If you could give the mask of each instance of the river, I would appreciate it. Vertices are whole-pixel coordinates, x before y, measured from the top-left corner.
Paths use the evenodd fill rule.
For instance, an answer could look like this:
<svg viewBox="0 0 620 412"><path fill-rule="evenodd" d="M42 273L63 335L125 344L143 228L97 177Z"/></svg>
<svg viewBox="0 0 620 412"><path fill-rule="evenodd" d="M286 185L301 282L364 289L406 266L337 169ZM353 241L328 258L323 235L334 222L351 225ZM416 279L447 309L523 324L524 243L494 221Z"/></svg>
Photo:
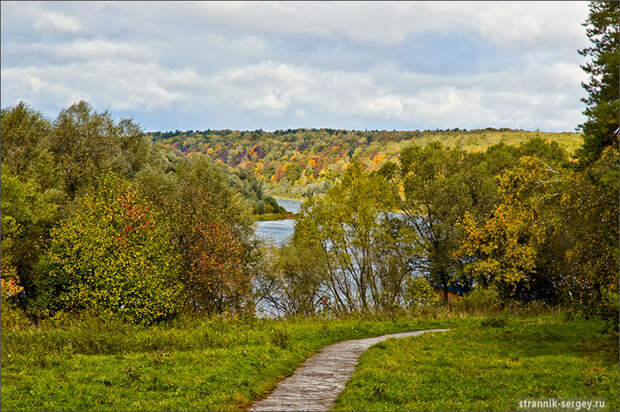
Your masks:
<svg viewBox="0 0 620 412"><path fill-rule="evenodd" d="M260 221L256 223L256 229L255 233L257 237L271 242L277 245L281 245L283 243L293 234L295 221L292 219L282 219L284 220ZM277 203L289 212L298 213L302 202L293 200L283 199L276 199Z"/></svg>

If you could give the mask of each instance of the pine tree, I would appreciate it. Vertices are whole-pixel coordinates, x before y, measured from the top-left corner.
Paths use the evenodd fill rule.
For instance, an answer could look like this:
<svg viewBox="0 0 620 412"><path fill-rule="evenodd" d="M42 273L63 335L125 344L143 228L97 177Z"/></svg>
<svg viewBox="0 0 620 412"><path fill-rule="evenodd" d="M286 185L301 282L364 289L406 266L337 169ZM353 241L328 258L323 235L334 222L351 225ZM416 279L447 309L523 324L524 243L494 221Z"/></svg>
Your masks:
<svg viewBox="0 0 620 412"><path fill-rule="evenodd" d="M586 165L598 159L604 148L612 144L617 144L618 140L619 90L619 64L618 45L620 38L618 23L620 7L620 1L592 1L588 18L584 24L588 38L593 46L579 50L579 54L589 58L589 62L580 67L590 76L588 83L581 83L588 95L583 101L587 106L584 112L588 120L578 127L584 132L584 143L577 153L582 165Z"/></svg>

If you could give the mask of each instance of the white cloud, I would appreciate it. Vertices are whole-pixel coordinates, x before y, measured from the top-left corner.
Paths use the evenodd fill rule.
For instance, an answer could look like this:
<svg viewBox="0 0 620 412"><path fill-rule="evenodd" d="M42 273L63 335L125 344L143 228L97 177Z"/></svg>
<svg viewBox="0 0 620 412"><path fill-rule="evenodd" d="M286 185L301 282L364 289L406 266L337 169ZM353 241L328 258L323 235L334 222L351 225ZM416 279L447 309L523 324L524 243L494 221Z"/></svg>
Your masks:
<svg viewBox="0 0 620 412"><path fill-rule="evenodd" d="M152 58L152 52L143 47L138 46L124 41L114 41L99 39L79 39L54 46L50 50L57 56L69 60L81 59L86 60L120 60L124 61L129 60L144 60Z"/></svg>
<svg viewBox="0 0 620 412"><path fill-rule="evenodd" d="M39 14L35 20L33 25L36 30L43 31L59 31L74 34L81 32L83 28L74 18L60 13L49 11L44 11Z"/></svg>
<svg viewBox="0 0 620 412"><path fill-rule="evenodd" d="M143 64L126 61L120 64L102 61L43 68L37 67L2 69L2 82L5 95L34 100L44 98L50 104L55 101L65 104L81 99L91 100L99 106L117 110L137 111L180 108L191 113L216 107L266 118L280 118L323 111L341 119L354 118L391 120L400 124L423 125L430 127L492 125L515 127L526 125L555 128L562 123L556 120L579 116L580 104L572 94L578 75L568 64L560 62L548 68L533 65L499 73L449 76L443 75L420 75L391 68L387 77L363 72L330 71L270 61L223 70L214 74L203 74L187 69L170 69L154 64Z"/></svg>

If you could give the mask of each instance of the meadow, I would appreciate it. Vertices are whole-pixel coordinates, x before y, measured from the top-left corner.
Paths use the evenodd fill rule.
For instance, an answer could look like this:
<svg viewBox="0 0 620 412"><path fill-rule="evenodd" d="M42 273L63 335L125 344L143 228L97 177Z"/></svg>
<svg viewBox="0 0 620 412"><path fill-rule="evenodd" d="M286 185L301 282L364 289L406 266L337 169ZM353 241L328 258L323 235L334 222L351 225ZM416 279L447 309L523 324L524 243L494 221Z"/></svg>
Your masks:
<svg viewBox="0 0 620 412"><path fill-rule="evenodd" d="M322 347L342 340L369 337L395 332L438 327L458 327L465 322L457 318L434 319L404 319L356 318L333 320L314 318L284 320L217 318L181 318L169 324L142 327L125 323L109 324L93 318L53 325L28 326L18 330L2 330L2 410L239 410L249 407L252 401L267 395L281 379L291 374L300 363Z"/></svg>
<svg viewBox="0 0 620 412"><path fill-rule="evenodd" d="M617 344L609 334L601 333L601 321L571 320L566 314L556 311L536 315L527 311L510 316L505 312L489 314L440 309L422 316L352 316L337 320L318 317L283 320L225 317L185 318L149 327L121 323L111 324L89 316L79 320L47 321L37 326L27 325L2 332L2 410L243 410L266 395L307 358L324 346L343 340L376 336L388 333L433 328L450 328L451 332L383 342L364 353L355 374L336 404L336 410L513 410L518 399L534 397L583 397L608 399L611 410L618 410L618 392Z"/></svg>
<svg viewBox="0 0 620 412"><path fill-rule="evenodd" d="M600 399L606 401L607 410L618 410L618 348L616 339L600 333L601 322L567 320L556 314L521 318L491 318L469 323L447 333L399 340L393 339L376 345L362 355L356 372L337 401L336 410L517 410L521 400L550 399Z"/></svg>

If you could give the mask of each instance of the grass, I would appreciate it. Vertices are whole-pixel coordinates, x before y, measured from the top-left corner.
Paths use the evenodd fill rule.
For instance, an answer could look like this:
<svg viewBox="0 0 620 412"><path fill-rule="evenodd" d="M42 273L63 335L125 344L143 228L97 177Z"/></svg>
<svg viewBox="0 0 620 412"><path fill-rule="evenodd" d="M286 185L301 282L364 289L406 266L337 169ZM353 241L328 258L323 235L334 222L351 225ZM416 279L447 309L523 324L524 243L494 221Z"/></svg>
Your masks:
<svg viewBox="0 0 620 412"><path fill-rule="evenodd" d="M520 399L563 398L602 398L608 401L608 410L619 410L618 345L617 339L601 333L602 323L598 321L568 321L556 315L522 319L514 318L486 319L445 333L424 335L413 338L386 341L374 346L362 355L354 375L337 401L335 410L516 410Z"/></svg>
<svg viewBox="0 0 620 412"><path fill-rule="evenodd" d="M324 346L340 341L402 331L433 328L452 328L450 332L432 334L380 343L363 354L357 371L336 404L338 410L513 410L521 398L551 397L601 397L610 400L610 410L618 410L618 343L599 333L602 324L597 321L568 321L558 315L515 318L487 318L445 313L438 319L393 319L377 317L330 320L315 318L284 320L259 319L189 318L149 327L145 327L87 319L58 325L50 323L2 329L2 348L1 393L3 410L239 410L248 408L252 402L265 396L307 358Z"/></svg>
<svg viewBox="0 0 620 412"><path fill-rule="evenodd" d="M435 320L337 320L303 319L287 321L271 320L190 319L148 328L121 324L106 325L94 320L87 320L60 327L51 325L2 331L2 377L1 393L3 410L235 410L247 408L252 401L266 396L280 380L291 374L300 363L324 346L341 340L367 337L401 331L442 327L456 327L464 321L457 319Z"/></svg>

